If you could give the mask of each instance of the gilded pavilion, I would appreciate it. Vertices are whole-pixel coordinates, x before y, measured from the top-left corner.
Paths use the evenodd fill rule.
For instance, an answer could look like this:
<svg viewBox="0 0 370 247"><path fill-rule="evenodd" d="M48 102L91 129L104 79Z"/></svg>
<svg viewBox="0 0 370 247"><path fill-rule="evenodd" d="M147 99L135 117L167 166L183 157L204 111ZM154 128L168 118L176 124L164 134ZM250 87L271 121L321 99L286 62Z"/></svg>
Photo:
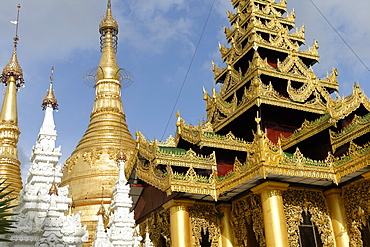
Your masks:
<svg viewBox="0 0 370 247"><path fill-rule="evenodd" d="M368 161L370 157L369 133L370 119L370 102L358 84L354 84L352 94L346 97L332 96L338 89L338 71L333 68L325 78L318 78L311 67L319 61L318 42L314 41L313 45L306 50L299 49L305 42L304 27L295 28L295 11L287 12L287 0L231 0L236 13L228 13L231 28L225 28L227 46L220 45L219 49L225 66L219 67L213 63L214 81L220 85L219 93L215 88L210 92L204 91L207 119L195 126L189 124L177 113L176 133L164 142L147 140L141 132L136 133L136 148L126 163L125 172L128 179L142 184L143 190L134 209L136 221L140 224L143 236L147 228L154 244L161 247L220 246L224 247L239 246L370 246L370 169Z"/></svg>
<svg viewBox="0 0 370 247"><path fill-rule="evenodd" d="M98 212L106 212L105 218L119 214L108 207L112 200L112 194L118 175L117 159L125 169L124 173L132 191L141 192L133 207L136 223L140 225L140 235L146 240L148 235L155 247L203 247L260 246L275 247L296 246L304 247L323 246L370 246L370 168L368 162L370 155L370 101L358 84L353 85L353 93L346 97L335 96L338 89L338 71L333 68L325 78L317 78L312 66L319 61L318 44L317 40L306 51L300 48L305 44L304 27L295 28L295 11L287 12L287 0L231 0L235 11L228 13L231 28L224 28L227 46L218 46L225 66L213 64L214 80L221 88L204 91L207 118L196 126L189 124L177 113L176 132L165 141L149 140L141 133L136 132L136 142L128 130L121 100L121 83L123 70L116 61L118 25L112 14L111 4L108 0L106 14L99 26L102 56L94 75L96 95L88 127L76 148L64 165L61 186L69 185L69 194L73 202L70 208L73 213L82 212L81 220L90 232L89 241L85 246L91 246L98 219ZM14 51L9 63L0 75L1 82L5 83L6 89L0 117L0 175L7 176L17 195L22 189L17 148L19 134L16 92L24 83L22 70L17 59L17 34L14 40ZM97 228L104 232L102 220ZM119 232L118 237L125 237L125 232Z"/></svg>

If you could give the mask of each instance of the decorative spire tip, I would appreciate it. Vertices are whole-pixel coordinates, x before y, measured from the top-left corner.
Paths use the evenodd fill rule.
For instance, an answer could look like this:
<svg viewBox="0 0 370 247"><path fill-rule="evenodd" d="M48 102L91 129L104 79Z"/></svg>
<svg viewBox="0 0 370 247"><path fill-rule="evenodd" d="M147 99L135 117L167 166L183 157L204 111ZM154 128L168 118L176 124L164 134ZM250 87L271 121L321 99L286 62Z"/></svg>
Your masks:
<svg viewBox="0 0 370 247"><path fill-rule="evenodd" d="M53 110L58 110L58 104L54 94L53 85L54 72L54 68L52 65L51 71L49 88L47 92L47 94L43 101L41 105L43 111L44 110L47 108L47 106L51 106Z"/></svg>

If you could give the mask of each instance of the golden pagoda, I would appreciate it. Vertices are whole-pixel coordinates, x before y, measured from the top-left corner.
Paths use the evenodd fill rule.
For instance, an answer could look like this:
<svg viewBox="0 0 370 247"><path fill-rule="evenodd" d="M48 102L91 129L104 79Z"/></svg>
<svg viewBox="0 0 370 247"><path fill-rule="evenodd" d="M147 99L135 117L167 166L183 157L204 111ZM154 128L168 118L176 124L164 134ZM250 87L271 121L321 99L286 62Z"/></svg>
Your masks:
<svg viewBox="0 0 370 247"><path fill-rule="evenodd" d="M0 178L6 179L6 184L10 184L6 191L13 191L11 195L17 198L22 188L22 182L20 170L20 162L18 158L18 154L17 145L20 132L18 125L17 100L17 91L24 86L23 71L19 64L17 56L17 46L19 38L18 35L18 24L20 5L17 5L18 11L16 33L14 40L14 48L9 62L3 70L0 76L1 82L5 84L6 89L0 114Z"/></svg>
<svg viewBox="0 0 370 247"><path fill-rule="evenodd" d="M370 246L370 143L370 101L356 83L353 88L353 93L346 97L332 96L338 89L337 77L339 72L334 68L325 78L318 78L311 67L319 61L317 40L306 50L299 49L305 42L304 27L295 28L295 12L287 12L287 0L231 0L236 13L228 13L231 28L225 28L227 46L220 45L220 51L225 67L213 66L215 83L220 85L220 90L213 89L211 94L204 90L207 119L197 126L189 125L177 114L176 134L165 142L147 140L143 134L137 132L135 155L130 156L126 164L125 173L127 177L137 177L144 188L135 207L135 219L140 225L143 238L148 227L152 242L158 247L223 246L265 246L269 247L302 246Z"/></svg>
<svg viewBox="0 0 370 247"><path fill-rule="evenodd" d="M92 242L98 217L97 214L101 205L109 205L111 201L112 193L113 188L118 176L118 169L116 161L122 151L126 157L130 157L135 147L135 142L128 129L121 99L121 72L116 59L116 54L118 27L116 20L112 17L111 2L108 0L106 14L104 18L100 23L99 28L101 44L101 59L94 78L95 82L96 95L88 127L85 133L73 152L66 162L63 169L63 176L61 186L69 185L70 196L73 200L73 213L81 211L82 224L87 225L90 235L90 243ZM104 188L103 193L101 193L101 188Z"/></svg>

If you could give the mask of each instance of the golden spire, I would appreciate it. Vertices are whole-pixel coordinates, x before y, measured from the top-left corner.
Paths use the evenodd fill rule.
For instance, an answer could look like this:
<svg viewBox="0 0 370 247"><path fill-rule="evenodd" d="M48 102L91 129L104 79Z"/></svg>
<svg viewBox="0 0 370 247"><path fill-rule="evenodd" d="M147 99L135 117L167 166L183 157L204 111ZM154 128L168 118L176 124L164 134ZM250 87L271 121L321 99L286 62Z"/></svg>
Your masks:
<svg viewBox="0 0 370 247"><path fill-rule="evenodd" d="M128 129L121 99L121 92L120 69L117 62L116 57L117 38L118 28L117 22L112 18L111 2L108 1L105 18L100 22L99 31L101 35L101 58L95 76L95 98L88 128L70 157L66 161L63 171L63 176L61 186L69 185L70 194L73 198L75 205L74 212L82 211L81 217L83 224L87 224L90 235L89 241L92 242L95 230L96 218L96 213L99 209L102 203L107 205L111 202L112 196L112 191L118 176L118 169L116 165L116 161L121 155L128 159L135 149L135 142L131 134ZM105 193L100 196L98 192L103 185L105 189ZM123 151L123 155L119 154Z"/></svg>
<svg viewBox="0 0 370 247"><path fill-rule="evenodd" d="M106 15L99 25L99 31L101 34L101 45L102 53L95 80L96 95L91 116L90 117L90 123L87 130L75 149L74 154L82 149L91 149L95 147L104 148L112 148L112 146L130 150L134 148L135 143L127 127L125 115L123 111L121 96L120 71L116 58L116 53L118 26L116 21L112 18L111 4L110 0L108 0Z"/></svg>
<svg viewBox="0 0 370 247"><path fill-rule="evenodd" d="M115 19L112 17L111 4L110 0L108 0L106 15L104 19L100 23L99 27L99 31L101 35L101 50L102 54L101 58L97 72L97 80L110 79L114 79L119 80L120 76L118 64L116 58L117 39L118 29L118 25Z"/></svg>
<svg viewBox="0 0 370 247"><path fill-rule="evenodd" d="M52 110L57 110L58 108L58 104L54 94L53 85L53 81L54 67L52 67L51 70L52 70L50 78L50 83L49 88L47 92L46 96L43 101L41 107L42 105L42 109L45 110L47 106L50 106L54 109Z"/></svg>
<svg viewBox="0 0 370 247"><path fill-rule="evenodd" d="M19 64L17 56L17 46L19 38L18 35L18 31L19 13L21 6L18 4L17 20L15 21L16 25L16 33L14 39L14 45L13 52L10 59L9 63L5 67L1 75L0 76L1 80L6 86L6 91L0 115L0 121L8 121L17 124L18 122L17 110L16 93L19 88L24 86L23 71Z"/></svg>
<svg viewBox="0 0 370 247"><path fill-rule="evenodd" d="M18 31L19 14L21 6L18 4L17 20L12 23L16 23L16 33L14 39L14 48L9 62L5 67L0 75L0 81L6 85L6 91L4 96L2 108L0 114L0 177L8 178L6 182L10 184L9 191L13 190L12 196L18 197L19 193L22 188L22 180L20 174L20 162L18 158L18 154L17 145L20 132L18 126L17 101L17 96L16 94L20 87L24 86L23 72L19 64L17 57Z"/></svg>
<svg viewBox="0 0 370 247"><path fill-rule="evenodd" d="M12 22L16 24L16 33L14 39L14 47L12 55L10 61L3 70L1 77L3 83L7 84L7 80L8 80L10 76L12 76L16 78L16 83L17 88L21 86L23 86L24 81L23 80L23 73L22 69L19 64L17 57L17 46L19 38L18 35L18 31L19 15L21 6L19 3L17 6L18 9L17 14L17 20Z"/></svg>

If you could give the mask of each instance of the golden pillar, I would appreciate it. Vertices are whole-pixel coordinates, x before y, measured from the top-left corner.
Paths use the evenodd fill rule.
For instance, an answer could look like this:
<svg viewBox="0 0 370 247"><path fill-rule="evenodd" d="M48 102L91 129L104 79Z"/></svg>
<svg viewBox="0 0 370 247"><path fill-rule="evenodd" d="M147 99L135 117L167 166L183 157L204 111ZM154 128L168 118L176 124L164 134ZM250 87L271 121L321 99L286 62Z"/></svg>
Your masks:
<svg viewBox="0 0 370 247"><path fill-rule="evenodd" d="M271 181L267 181L251 189L254 194L260 194L262 203L262 208L263 212L266 243L266 247L283 247L288 246L288 236L284 208L282 195L282 191L285 191L289 185L285 183Z"/></svg>
<svg viewBox="0 0 370 247"><path fill-rule="evenodd" d="M170 210L170 220L171 242L171 247L191 247L191 229L190 218L188 208L194 204L194 201L182 200L171 200L163 205L164 208Z"/></svg>
<svg viewBox="0 0 370 247"><path fill-rule="evenodd" d="M341 189L337 188L333 188L328 190L324 192L332 221L336 245L338 247L348 247L349 245L349 240L346 223L345 219L345 215L343 205L341 194Z"/></svg>
<svg viewBox="0 0 370 247"><path fill-rule="evenodd" d="M221 227L221 237L222 247L233 247L234 241L234 233L230 222L231 218L231 205L229 204L221 204L216 207L219 213L223 214L221 220L220 219Z"/></svg>

